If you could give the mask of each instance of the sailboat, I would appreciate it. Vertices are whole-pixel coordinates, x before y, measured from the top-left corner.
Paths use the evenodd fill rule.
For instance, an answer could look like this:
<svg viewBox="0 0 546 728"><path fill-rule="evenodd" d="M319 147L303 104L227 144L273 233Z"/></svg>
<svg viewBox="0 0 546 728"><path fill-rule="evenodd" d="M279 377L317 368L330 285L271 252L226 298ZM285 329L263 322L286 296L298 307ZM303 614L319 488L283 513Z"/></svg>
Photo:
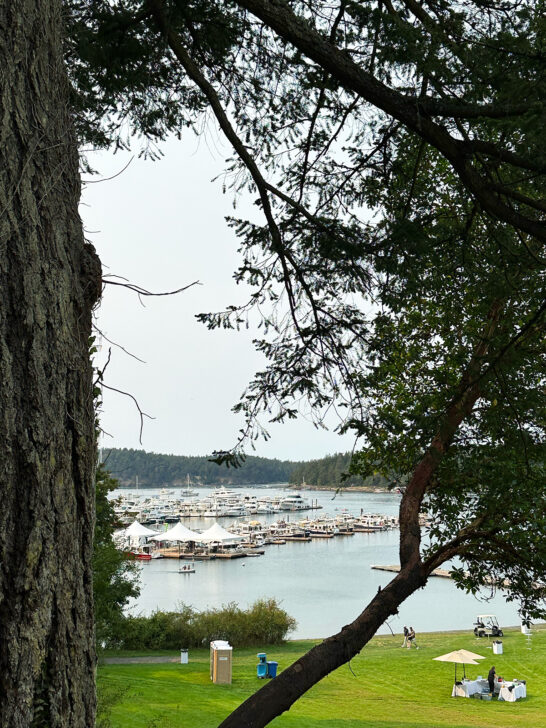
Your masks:
<svg viewBox="0 0 546 728"><path fill-rule="evenodd" d="M197 495L197 491L193 490L190 485L190 477L188 473L187 476L186 488L181 490L180 495L186 497L193 496Z"/></svg>

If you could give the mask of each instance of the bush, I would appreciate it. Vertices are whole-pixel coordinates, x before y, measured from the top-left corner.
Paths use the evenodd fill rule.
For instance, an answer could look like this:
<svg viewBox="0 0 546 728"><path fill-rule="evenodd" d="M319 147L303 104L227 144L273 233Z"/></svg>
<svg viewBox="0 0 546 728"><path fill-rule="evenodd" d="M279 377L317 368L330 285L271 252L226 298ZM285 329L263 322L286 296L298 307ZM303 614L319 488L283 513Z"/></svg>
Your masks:
<svg viewBox="0 0 546 728"><path fill-rule="evenodd" d="M124 649L175 649L204 646L214 639L228 640L232 646L239 647L268 644L278 644L284 641L288 633L296 628L296 622L279 605L275 599L257 600L248 610L242 610L234 603L227 604L218 609L197 612L187 605L182 604L175 612L156 611L150 617L138 616L126 616L118 622L106 646Z"/></svg>

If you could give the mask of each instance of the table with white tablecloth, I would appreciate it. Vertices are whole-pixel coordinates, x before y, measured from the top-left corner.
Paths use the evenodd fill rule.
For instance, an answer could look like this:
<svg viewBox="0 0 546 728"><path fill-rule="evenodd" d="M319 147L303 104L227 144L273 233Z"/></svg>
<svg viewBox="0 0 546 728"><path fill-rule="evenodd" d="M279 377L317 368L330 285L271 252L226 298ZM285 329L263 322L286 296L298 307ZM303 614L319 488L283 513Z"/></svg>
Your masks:
<svg viewBox="0 0 546 728"><path fill-rule="evenodd" d="M513 702L519 699L526 697L526 684L518 681L514 682L508 682L504 681L500 690L498 699L502 701Z"/></svg>
<svg viewBox="0 0 546 728"><path fill-rule="evenodd" d="M488 690L488 681L485 679L470 680L466 679L460 683L453 686L452 697L464 697L469 698L476 693L481 693Z"/></svg>

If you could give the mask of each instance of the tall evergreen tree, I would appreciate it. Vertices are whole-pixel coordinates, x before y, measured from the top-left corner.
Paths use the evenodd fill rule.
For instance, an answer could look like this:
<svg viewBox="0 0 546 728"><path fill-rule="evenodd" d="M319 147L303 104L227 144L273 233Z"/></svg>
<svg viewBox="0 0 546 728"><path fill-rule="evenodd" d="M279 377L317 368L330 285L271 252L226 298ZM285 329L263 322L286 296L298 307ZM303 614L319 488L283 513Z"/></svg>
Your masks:
<svg viewBox="0 0 546 728"><path fill-rule="evenodd" d="M80 192L77 144L68 100L69 88L63 58L63 16L60 0L15 0L0 4L0 346L2 447L0 463L0 724L4 728L52 727L57 728L88 728L93 725L95 708L94 687L95 653L92 599L92 559L95 444L91 365L89 359L91 311L101 291L101 269L92 247L84 242L78 207Z"/></svg>

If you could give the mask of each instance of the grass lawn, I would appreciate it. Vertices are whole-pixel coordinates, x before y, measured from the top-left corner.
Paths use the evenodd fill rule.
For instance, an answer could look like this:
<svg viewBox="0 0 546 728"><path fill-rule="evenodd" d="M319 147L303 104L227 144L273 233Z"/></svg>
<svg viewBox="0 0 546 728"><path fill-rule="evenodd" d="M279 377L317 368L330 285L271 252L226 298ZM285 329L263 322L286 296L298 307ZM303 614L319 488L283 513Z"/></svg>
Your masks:
<svg viewBox="0 0 546 728"><path fill-rule="evenodd" d="M503 655L492 655L491 643L466 632L431 633L417 635L419 650L400 649L401 635L375 637L356 658L324 679L297 702L290 711L270 723L277 728L450 728L546 728L546 628L534 627L530 650L525 636L515 629L507 631L503 638ZM256 677L256 652L266 651L268 660L278 660L280 672L315 643L308 641L293 641L282 646L233 650L233 681L231 685L213 685L209 678L209 650L193 650L189 652L189 664L150 664L100 665L98 675L98 692L107 719L102 725L114 728L216 728L223 718L264 683ZM527 698L514 703L458 698L451 698L454 664L436 662L431 658L462 648L484 655L485 659L480 666L467 666L467 676L474 678L480 673L484 678L493 663L498 674L506 679L518 678L527 680ZM458 666L458 676L462 674L462 666Z"/></svg>

